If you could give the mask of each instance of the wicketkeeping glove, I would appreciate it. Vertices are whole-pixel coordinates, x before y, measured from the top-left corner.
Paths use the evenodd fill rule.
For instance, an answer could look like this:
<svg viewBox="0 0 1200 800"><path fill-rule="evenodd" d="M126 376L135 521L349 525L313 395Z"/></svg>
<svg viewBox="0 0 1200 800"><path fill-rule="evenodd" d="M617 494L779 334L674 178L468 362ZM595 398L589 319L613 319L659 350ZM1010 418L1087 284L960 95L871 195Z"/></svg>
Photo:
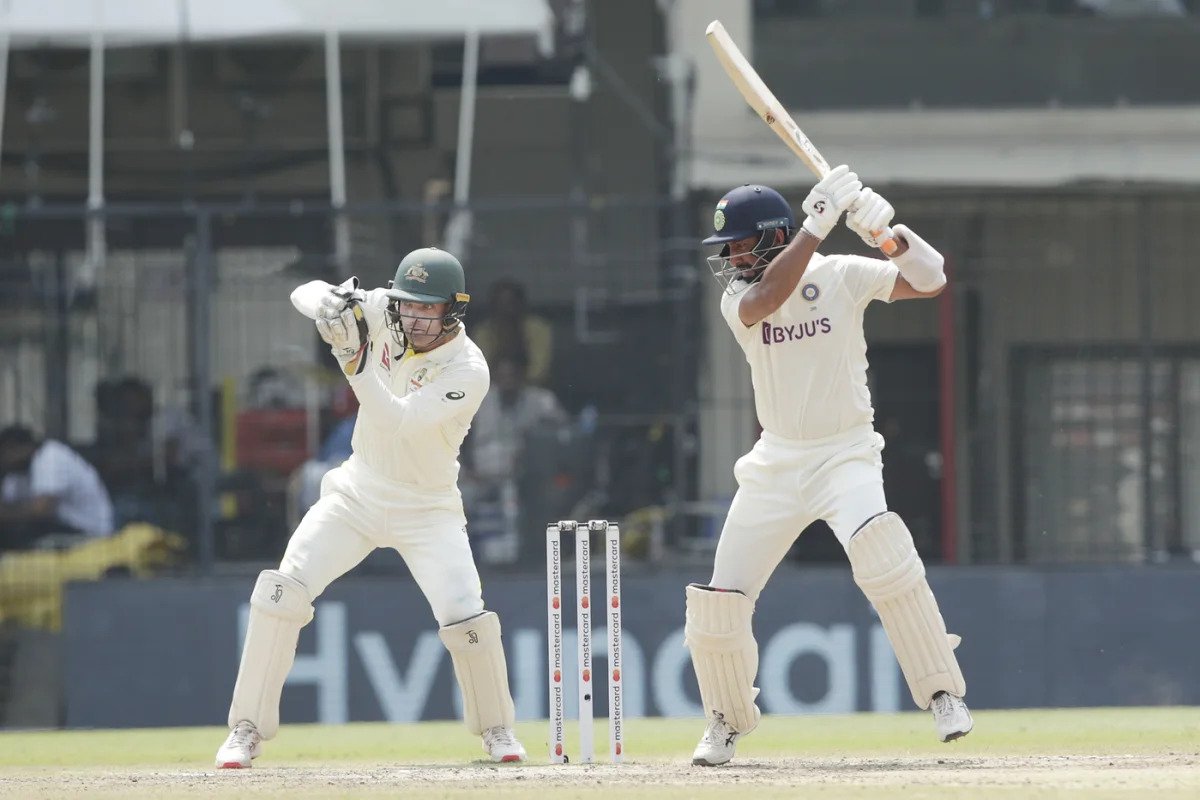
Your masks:
<svg viewBox="0 0 1200 800"><path fill-rule="evenodd" d="M802 204L802 208L808 215L801 225L807 232L820 239L826 238L836 225L844 212L857 198L862 185L856 174L845 165L840 165L832 170L814 186Z"/></svg>
<svg viewBox="0 0 1200 800"><path fill-rule="evenodd" d="M369 340L368 328L361 304L365 296L357 287L357 278L351 278L340 286L333 289L323 298L318 308L315 323L319 335L331 347L331 351L347 376L359 375L365 367Z"/></svg>
<svg viewBox="0 0 1200 800"><path fill-rule="evenodd" d="M353 302L364 303L366 298L365 292L358 288L358 279L352 276L340 285L332 288L321 298L318 308L317 316L330 319L338 315L348 307Z"/></svg>

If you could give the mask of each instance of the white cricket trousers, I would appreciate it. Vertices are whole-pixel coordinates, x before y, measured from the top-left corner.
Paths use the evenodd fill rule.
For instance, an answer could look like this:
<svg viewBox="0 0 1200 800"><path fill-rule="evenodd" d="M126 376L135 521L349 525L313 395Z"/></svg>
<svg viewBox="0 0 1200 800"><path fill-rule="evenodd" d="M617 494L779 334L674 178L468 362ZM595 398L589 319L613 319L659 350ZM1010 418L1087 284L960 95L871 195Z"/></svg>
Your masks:
<svg viewBox="0 0 1200 800"><path fill-rule="evenodd" d="M440 627L481 614L484 610L480 578L470 550L461 496L456 490L431 493L381 479L357 463L353 456L346 463L329 471L322 480L320 498L307 512L289 541L279 570L303 583L314 601L329 584L361 562L374 548L393 547L402 557L427 600Z"/></svg>
<svg viewBox="0 0 1200 800"><path fill-rule="evenodd" d="M737 461L733 471L739 485L718 542L710 586L740 591L756 601L767 581L800 533L817 518L827 522L845 549L853 533L868 519L887 510L882 478L883 437L866 424L823 439L791 440L764 432L751 451Z"/></svg>

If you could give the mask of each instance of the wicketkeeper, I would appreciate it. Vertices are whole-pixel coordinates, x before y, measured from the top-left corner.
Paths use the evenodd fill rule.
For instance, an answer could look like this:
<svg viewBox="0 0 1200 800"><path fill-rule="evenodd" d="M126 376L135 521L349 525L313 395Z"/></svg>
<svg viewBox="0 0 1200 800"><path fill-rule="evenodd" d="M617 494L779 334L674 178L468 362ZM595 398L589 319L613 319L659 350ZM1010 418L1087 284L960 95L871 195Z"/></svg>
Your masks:
<svg viewBox="0 0 1200 800"><path fill-rule="evenodd" d="M462 323L469 302L463 268L454 255L426 247L405 255L387 289L359 290L355 277L336 287L319 280L300 286L290 296L297 310L312 319L340 365L360 404L350 458L323 478L320 498L303 518L289 542L279 569L262 571L251 594L249 623L228 718L231 733L216 754L216 767L247 767L278 730L280 694L294 659L300 629L313 618L313 604L330 583L356 566L376 547L391 547L399 552L430 605L451 658L463 698L465 722L495 762L523 761L527 754L513 733L514 715L498 616L484 607L480 580L469 545L461 496L457 487L459 449L489 386L488 366Z"/></svg>

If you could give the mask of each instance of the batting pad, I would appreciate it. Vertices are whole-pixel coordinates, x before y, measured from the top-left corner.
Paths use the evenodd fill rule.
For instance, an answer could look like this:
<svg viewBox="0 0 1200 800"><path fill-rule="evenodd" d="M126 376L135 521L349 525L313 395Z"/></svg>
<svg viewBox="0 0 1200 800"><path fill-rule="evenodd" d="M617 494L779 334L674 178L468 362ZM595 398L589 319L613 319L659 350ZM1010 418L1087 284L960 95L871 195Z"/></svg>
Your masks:
<svg viewBox="0 0 1200 800"><path fill-rule="evenodd" d="M313 608L307 588L294 578L274 570L265 570L259 575L250 599L250 612L238 675L229 712L228 723L231 728L244 719L255 724L263 740L272 739L278 730L280 696L286 678L293 664L300 629L312 619Z"/></svg>
<svg viewBox="0 0 1200 800"><path fill-rule="evenodd" d="M441 628L438 634L451 656L455 674L462 692L465 722L469 730L477 735L492 727L500 725L511 729L515 721L515 710L509 687L499 619L495 612L486 611L479 615Z"/></svg>
<svg viewBox="0 0 1200 800"><path fill-rule="evenodd" d="M934 694L943 690L960 697L965 696L965 681L953 651L961 639L948 633L934 597L925 577L925 569L915 549L911 534L899 516L892 512L887 512L872 519L854 534L849 542L848 553L855 581L876 609L907 681L915 703L922 709L928 709Z"/></svg>
<svg viewBox="0 0 1200 800"><path fill-rule="evenodd" d="M759 690L753 686L758 667L758 651L751 627L754 604L745 594L737 591L724 591L691 583L686 589L685 643L690 650L706 714L721 715L738 733L747 734L758 725L760 713L755 703Z"/></svg>

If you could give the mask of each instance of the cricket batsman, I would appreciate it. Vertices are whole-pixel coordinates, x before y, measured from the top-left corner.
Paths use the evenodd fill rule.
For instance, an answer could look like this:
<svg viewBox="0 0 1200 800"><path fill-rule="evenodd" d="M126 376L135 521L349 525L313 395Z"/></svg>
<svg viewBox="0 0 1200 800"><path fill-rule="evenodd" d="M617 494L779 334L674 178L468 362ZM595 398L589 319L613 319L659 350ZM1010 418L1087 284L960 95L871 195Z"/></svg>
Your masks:
<svg viewBox="0 0 1200 800"><path fill-rule="evenodd" d="M336 287L319 280L299 286L290 297L295 308L314 321L357 397L360 406L348 461L324 475L320 496L293 533L278 569L261 572L251 594L249 622L228 717L229 737L216 753L217 768L246 768L261 751L261 743L276 736L282 688L293 663L300 629L313 618L313 604L330 583L353 568L377 547L392 547L400 553L431 607L458 678L468 730L482 737L483 750L496 762L522 762L527 754L513 733L514 715L498 616L484 607L480 580L469 546L462 500L457 485L460 446L489 387L489 371L483 355L467 335L463 320L469 302L462 265L450 252L425 247L405 255L387 289L361 290L355 277Z"/></svg>
<svg viewBox="0 0 1200 800"><path fill-rule="evenodd" d="M963 700L966 684L953 650L959 639L948 634L909 531L900 516L888 510L882 480L883 437L874 430L862 317L869 302L937 297L946 285L942 255L907 226L894 226L898 247L890 260L818 253L817 249L848 209L847 225L872 247L878 247L895 211L843 164L815 184L801 206L807 215L798 228L790 205L776 190L747 184L730 190L716 205L713 234L702 243L721 247L720 254L708 258L714 274L724 287L720 310L750 365L761 438L733 467L738 488L719 539L710 584L687 586L685 632L708 721L692 763L712 767L732 760L738 739L754 730L760 719L754 683L759 660L750 620L761 590L800 532L817 518L827 522L848 554L854 580L878 613L917 707L931 710L939 740L950 741L969 734L974 722Z"/></svg>

